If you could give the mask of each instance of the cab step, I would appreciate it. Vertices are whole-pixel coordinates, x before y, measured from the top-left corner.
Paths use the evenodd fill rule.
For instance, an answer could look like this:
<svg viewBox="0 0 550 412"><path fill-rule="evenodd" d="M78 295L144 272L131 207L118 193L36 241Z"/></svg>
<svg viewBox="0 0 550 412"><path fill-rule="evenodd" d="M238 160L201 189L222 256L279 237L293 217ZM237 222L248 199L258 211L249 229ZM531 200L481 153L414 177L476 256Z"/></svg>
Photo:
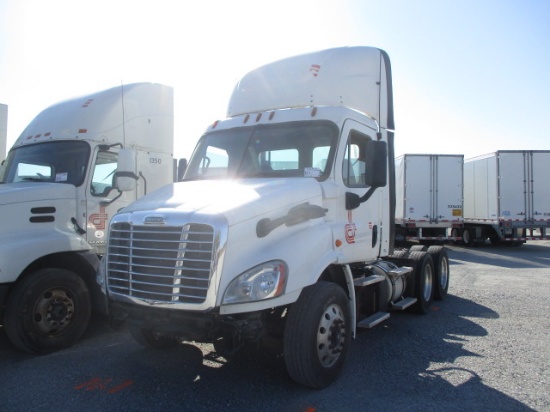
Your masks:
<svg viewBox="0 0 550 412"><path fill-rule="evenodd" d="M411 306L417 302L417 298L409 297L407 297L395 303L391 303L391 309L395 310L399 310L401 311L406 309Z"/></svg>
<svg viewBox="0 0 550 412"><path fill-rule="evenodd" d="M368 276L355 279L354 280L354 285L357 287L362 287L370 285L381 282L385 279L385 277L380 275L372 275Z"/></svg>
<svg viewBox="0 0 550 412"><path fill-rule="evenodd" d="M377 325L390 317L390 313L386 312L378 312L358 322L357 327L364 328L371 328Z"/></svg>

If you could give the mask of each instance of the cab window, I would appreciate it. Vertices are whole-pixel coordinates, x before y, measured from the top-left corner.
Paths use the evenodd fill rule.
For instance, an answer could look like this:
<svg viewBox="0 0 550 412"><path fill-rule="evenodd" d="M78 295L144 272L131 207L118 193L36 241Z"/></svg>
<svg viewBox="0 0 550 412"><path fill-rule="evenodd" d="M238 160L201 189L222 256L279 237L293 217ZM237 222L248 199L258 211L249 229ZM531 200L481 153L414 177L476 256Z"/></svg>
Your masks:
<svg viewBox="0 0 550 412"><path fill-rule="evenodd" d="M367 143L373 139L367 135L354 130L352 130L349 136L344 155L344 161L342 170L342 174L344 183L347 187L366 187L365 168L366 164L365 163Z"/></svg>
<svg viewBox="0 0 550 412"><path fill-rule="evenodd" d="M92 181L90 187L90 191L93 196L100 197L107 197L114 186L113 178L117 167L117 153L109 151L99 151L93 169Z"/></svg>

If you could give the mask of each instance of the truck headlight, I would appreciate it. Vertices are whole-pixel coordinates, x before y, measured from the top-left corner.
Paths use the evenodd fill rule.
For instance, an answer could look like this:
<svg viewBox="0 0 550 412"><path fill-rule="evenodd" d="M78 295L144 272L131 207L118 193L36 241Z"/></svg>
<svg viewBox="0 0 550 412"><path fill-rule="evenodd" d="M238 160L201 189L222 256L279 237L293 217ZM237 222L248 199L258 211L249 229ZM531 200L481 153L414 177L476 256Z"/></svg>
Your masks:
<svg viewBox="0 0 550 412"><path fill-rule="evenodd" d="M267 262L252 268L238 276L230 283L225 292L222 303L224 304L243 303L273 298L283 294L286 286L288 269L286 264L282 261L277 260Z"/></svg>
<svg viewBox="0 0 550 412"><path fill-rule="evenodd" d="M106 258L102 257L96 276L96 280L99 285L100 285L101 290L105 295L106 293L106 279L107 281Z"/></svg>

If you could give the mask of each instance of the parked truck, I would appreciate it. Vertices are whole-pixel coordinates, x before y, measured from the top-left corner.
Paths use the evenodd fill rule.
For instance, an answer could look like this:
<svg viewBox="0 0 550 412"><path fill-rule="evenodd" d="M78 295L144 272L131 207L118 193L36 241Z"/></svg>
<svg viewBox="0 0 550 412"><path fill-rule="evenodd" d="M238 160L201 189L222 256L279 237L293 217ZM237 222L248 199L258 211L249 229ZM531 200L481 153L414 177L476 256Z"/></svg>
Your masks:
<svg viewBox="0 0 550 412"><path fill-rule="evenodd" d="M488 240L493 244L503 243L518 246L529 240L550 240L550 186L547 181L550 174L550 151L546 150L502 150L465 161L464 218L464 228L462 233L463 243L468 246Z"/></svg>
<svg viewBox="0 0 550 412"><path fill-rule="evenodd" d="M13 145L6 159L0 190L0 320L11 342L19 348L32 353L47 353L70 346L81 336L87 327L92 309L105 313L107 303L96 282L96 272L106 247L108 221L115 212L145 194L173 181L173 88L158 84L136 83L69 100L52 106L41 112L27 127Z"/></svg>
<svg viewBox="0 0 550 412"><path fill-rule="evenodd" d="M422 243L438 243L452 241L460 241L460 232L463 226L463 155L427 154L405 154L395 159L396 176L396 210L395 214L396 238L397 242L412 241L418 241Z"/></svg>
<svg viewBox="0 0 550 412"><path fill-rule="evenodd" d="M111 221L107 251L97 279L107 294L111 317L126 320L132 336L143 345L156 348L175 345L182 340L212 342L217 351L228 356L251 343L263 348L278 342L289 374L297 383L314 388L324 388L336 379L343 367L350 342L358 327L370 328L389 318L390 312L413 308L425 314L435 296L442 299L447 292L449 276L447 251L441 247L431 253L419 251L393 256L395 191L392 81L389 56L383 51L369 46L331 49L289 58L260 67L244 76L237 84L230 99L227 119L214 122L198 141L182 181L157 190L118 212Z"/></svg>

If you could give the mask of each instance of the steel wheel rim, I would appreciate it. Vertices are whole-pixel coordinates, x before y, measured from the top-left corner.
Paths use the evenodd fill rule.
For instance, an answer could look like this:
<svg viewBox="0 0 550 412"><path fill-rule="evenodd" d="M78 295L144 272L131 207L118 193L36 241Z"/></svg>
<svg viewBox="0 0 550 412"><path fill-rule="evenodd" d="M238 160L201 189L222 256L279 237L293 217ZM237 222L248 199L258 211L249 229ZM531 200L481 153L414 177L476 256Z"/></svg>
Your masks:
<svg viewBox="0 0 550 412"><path fill-rule="evenodd" d="M335 364L343 350L345 339L345 319L343 311L339 305L332 304L325 309L320 320L317 335L317 352L319 360L323 367L330 367Z"/></svg>
<svg viewBox="0 0 550 412"><path fill-rule="evenodd" d="M424 278L423 297L425 301L429 301L430 298L432 293L433 281L433 275L432 266L430 265L426 265L424 269Z"/></svg>
<svg viewBox="0 0 550 412"><path fill-rule="evenodd" d="M440 274L439 279L441 288L445 290L448 280L448 275L449 277L448 270L448 262L446 257L442 256L440 263Z"/></svg>
<svg viewBox="0 0 550 412"><path fill-rule="evenodd" d="M64 289L56 288L50 288L40 294L33 309L32 320L36 330L45 335L54 335L63 332L70 324L74 316L74 302Z"/></svg>

